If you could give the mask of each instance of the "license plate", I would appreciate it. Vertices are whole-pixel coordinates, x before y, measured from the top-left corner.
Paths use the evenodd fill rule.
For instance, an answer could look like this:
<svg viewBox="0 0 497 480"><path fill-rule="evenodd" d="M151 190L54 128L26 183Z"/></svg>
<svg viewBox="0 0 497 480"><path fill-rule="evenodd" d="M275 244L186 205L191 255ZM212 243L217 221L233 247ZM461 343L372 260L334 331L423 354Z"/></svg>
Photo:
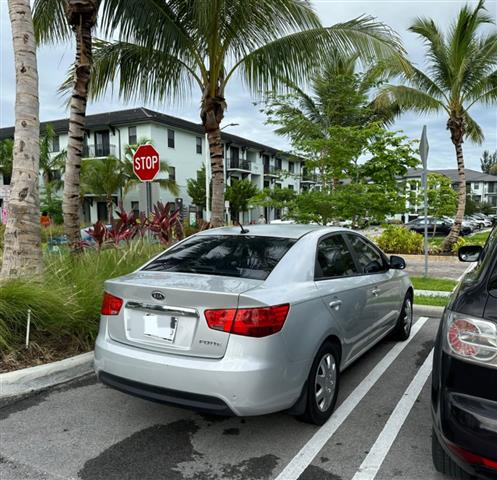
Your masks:
<svg viewBox="0 0 497 480"><path fill-rule="evenodd" d="M174 342L178 321L177 317L151 314L144 314L144 335L154 338L164 340L168 342Z"/></svg>

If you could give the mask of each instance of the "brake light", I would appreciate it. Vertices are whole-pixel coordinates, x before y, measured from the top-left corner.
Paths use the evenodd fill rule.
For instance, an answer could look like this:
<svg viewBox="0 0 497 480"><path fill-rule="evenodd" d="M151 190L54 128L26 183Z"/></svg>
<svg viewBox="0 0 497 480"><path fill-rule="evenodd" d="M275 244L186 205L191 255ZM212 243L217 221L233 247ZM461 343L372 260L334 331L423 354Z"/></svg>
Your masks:
<svg viewBox="0 0 497 480"><path fill-rule="evenodd" d="M448 444L449 448L458 456L466 461L471 464L477 465L481 465L493 469L497 469L497 461L492 460L485 457L480 456L467 451L462 448L452 444Z"/></svg>
<svg viewBox="0 0 497 480"><path fill-rule="evenodd" d="M281 330L286 320L289 309L289 304L275 306L255 308L211 310L206 310L205 315L208 325L210 328L240 335L261 338L276 333Z"/></svg>
<svg viewBox="0 0 497 480"><path fill-rule="evenodd" d="M447 312L446 334L445 336L448 353L460 357L485 363L491 363L497 356L497 325L492 322L451 312Z"/></svg>
<svg viewBox="0 0 497 480"><path fill-rule="evenodd" d="M101 315L118 315L123 304L123 300L122 299L111 294L107 292L104 292L101 310Z"/></svg>

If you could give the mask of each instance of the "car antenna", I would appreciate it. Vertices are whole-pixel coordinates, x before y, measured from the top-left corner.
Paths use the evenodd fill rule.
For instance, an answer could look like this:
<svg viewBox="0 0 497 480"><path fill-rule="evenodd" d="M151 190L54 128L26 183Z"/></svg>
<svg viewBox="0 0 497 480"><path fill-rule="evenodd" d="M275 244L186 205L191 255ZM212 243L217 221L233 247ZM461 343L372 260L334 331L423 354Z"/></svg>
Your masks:
<svg viewBox="0 0 497 480"><path fill-rule="evenodd" d="M249 230L244 228L241 222L238 222L239 228L240 226L241 232L239 233L244 234L249 233Z"/></svg>

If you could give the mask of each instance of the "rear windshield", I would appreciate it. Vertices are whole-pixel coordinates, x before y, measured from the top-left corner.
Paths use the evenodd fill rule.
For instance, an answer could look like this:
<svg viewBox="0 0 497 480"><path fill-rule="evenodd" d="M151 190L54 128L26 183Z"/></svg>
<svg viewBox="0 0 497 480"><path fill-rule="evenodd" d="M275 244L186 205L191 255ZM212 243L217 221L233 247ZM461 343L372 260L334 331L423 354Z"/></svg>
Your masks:
<svg viewBox="0 0 497 480"><path fill-rule="evenodd" d="M237 277L251 279L265 280L280 260L296 241L295 239L271 237L232 235L218 236L204 235L193 237L166 252L144 267L143 270L209 274L213 275Z"/></svg>

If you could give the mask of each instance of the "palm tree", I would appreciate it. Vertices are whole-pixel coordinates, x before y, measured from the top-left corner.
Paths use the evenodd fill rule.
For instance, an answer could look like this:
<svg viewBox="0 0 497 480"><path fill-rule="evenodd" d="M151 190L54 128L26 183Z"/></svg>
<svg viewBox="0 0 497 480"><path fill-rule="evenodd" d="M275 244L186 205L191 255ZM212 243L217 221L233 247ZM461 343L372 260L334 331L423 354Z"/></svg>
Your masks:
<svg viewBox="0 0 497 480"><path fill-rule="evenodd" d="M52 126L47 124L45 131L41 137L39 142L40 148L40 156L39 165L41 173L45 186L49 185L56 191L63 187L63 182L60 177L60 172L64 170L67 156L67 152L63 150L52 156L52 147L56 134Z"/></svg>
<svg viewBox="0 0 497 480"><path fill-rule="evenodd" d="M39 148L38 140L39 126L38 76L36 58L36 48L29 0L9 0L9 13L12 30L16 75L15 129L11 191L8 206L8 217L4 240L3 260L0 274L2 278L40 274L42 270L42 259L39 216L39 188L38 184Z"/></svg>
<svg viewBox="0 0 497 480"><path fill-rule="evenodd" d="M160 101L178 99L195 85L201 92L200 116L208 138L212 169L212 227L223 224L224 198L223 152L220 128L227 106L225 95L227 86L237 74L253 93L280 88L289 80L298 81L310 78L329 55L357 53L363 58L381 58L395 54L400 58L402 53L399 38L389 28L370 17L362 17L324 29L308 2L296 0L174 0L169 2L156 0L104 0L103 15L107 35L116 32L118 41L96 41L95 45L91 92L98 97L117 76L120 95L126 99L139 97L147 101Z"/></svg>
<svg viewBox="0 0 497 480"><path fill-rule="evenodd" d="M68 38L72 29L76 40L76 53L73 74L73 88L70 103L70 110L67 157L65 173L63 207L65 232L69 239L70 243L75 244L80 240L80 177L81 159L84 143L84 133L88 87L92 63L92 30L96 23L100 0L35 0L34 7L34 22L36 35L38 42L45 42L63 40Z"/></svg>
<svg viewBox="0 0 497 480"><path fill-rule="evenodd" d="M409 75L403 77L408 85L389 85L384 87L378 99L380 105L395 105L402 110L412 110L422 113L443 112L448 116L447 125L456 154L459 177L458 206L454 224L449 234L442 244L443 251L449 251L458 238L465 210L466 192L465 169L462 144L465 138L477 143L482 143L484 136L481 127L469 113L472 107L477 104L489 105L497 101L497 34L495 30L487 33L481 33L482 26L495 24L494 19L488 15L484 6L484 0L480 0L475 7L465 6L461 9L456 20L445 35L432 19L420 18L409 29L422 38L426 46L428 62L426 71L413 67Z"/></svg>

